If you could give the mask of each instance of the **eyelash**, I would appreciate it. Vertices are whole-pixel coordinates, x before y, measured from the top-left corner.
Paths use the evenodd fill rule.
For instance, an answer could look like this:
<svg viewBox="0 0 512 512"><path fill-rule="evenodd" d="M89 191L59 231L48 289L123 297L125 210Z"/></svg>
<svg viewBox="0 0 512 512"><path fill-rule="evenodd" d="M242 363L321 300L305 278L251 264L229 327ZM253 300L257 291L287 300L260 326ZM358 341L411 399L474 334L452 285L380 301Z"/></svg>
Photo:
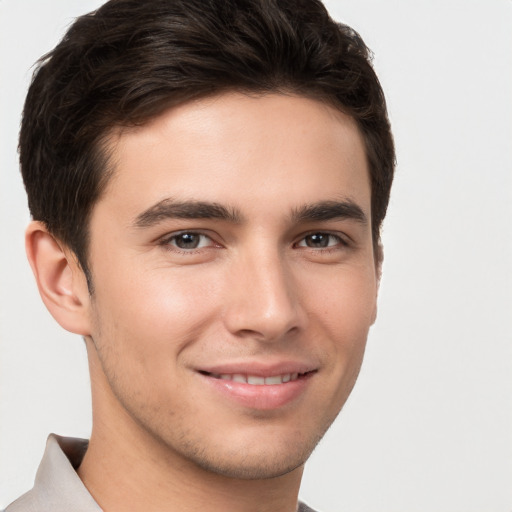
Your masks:
<svg viewBox="0 0 512 512"><path fill-rule="evenodd" d="M190 230L173 233L159 241L159 245L164 246L167 250L184 255L192 255L197 253L206 248L221 248L222 246L214 241L211 236L204 233ZM293 244L294 248L299 248L302 250L310 250L316 253L329 254L350 246L350 244L342 235L324 231L313 231L302 235L300 239ZM188 248L181 248L173 244L179 237L186 235L192 235L207 238L210 242L207 246ZM299 245L304 242L307 245L306 238L319 235L330 237L329 240L336 239L336 244L324 247L312 247L305 245Z"/></svg>
<svg viewBox="0 0 512 512"><path fill-rule="evenodd" d="M299 241L293 245L307 250L308 249L315 251L321 250L321 252L327 254L334 251L340 250L340 248L344 248L349 247L349 243L344 237L337 233L333 233L326 231L313 231L303 235ZM316 236L319 235L326 236L332 239L335 239L337 243L335 245L324 247L320 247L316 248L305 245L299 245L300 243L305 242L308 237Z"/></svg>
<svg viewBox="0 0 512 512"><path fill-rule="evenodd" d="M191 231L193 230L188 230L171 234L160 241L160 245L164 246L167 250L180 253L181 254L189 255L194 254L206 248L212 247L216 248L221 246L215 243L211 236L201 232ZM175 241L180 237L186 235L192 235L207 238L211 243L205 247L192 248L188 249L182 248L172 244L173 239Z"/></svg>

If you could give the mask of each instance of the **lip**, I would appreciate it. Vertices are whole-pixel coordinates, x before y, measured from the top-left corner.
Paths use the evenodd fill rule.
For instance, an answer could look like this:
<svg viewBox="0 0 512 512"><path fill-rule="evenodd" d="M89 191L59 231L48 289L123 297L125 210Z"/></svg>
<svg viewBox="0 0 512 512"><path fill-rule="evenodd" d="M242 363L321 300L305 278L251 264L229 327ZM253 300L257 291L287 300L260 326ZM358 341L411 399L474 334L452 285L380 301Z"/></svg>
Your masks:
<svg viewBox="0 0 512 512"><path fill-rule="evenodd" d="M289 373L296 373L303 374L316 371L318 367L311 363L295 361L283 361L270 363L246 362L232 362L198 367L197 371L204 373L217 374L245 374L263 377L267 377Z"/></svg>
<svg viewBox="0 0 512 512"><path fill-rule="evenodd" d="M317 372L317 368L310 364L293 362L282 362L274 364L234 363L220 364L198 369L197 374L203 381L207 385L217 394L231 402L250 409L261 410L274 410L285 406L300 398L306 391L312 379ZM260 377L269 377L277 375L293 374L294 373L300 374L298 378L281 384L273 384L257 385L218 378L218 375L228 375L241 374Z"/></svg>

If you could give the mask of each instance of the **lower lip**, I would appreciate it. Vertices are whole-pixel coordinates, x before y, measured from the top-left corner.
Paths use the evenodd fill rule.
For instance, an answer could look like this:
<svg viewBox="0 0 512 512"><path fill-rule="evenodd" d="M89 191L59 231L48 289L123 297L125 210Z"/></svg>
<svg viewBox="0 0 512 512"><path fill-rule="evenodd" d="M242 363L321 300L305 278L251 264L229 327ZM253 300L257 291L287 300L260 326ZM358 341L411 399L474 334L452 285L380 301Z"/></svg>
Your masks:
<svg viewBox="0 0 512 512"><path fill-rule="evenodd" d="M280 408L292 402L300 397L305 391L314 373L309 373L293 381L281 384L273 385L254 385L216 378L203 374L199 374L214 389L236 403L248 408L263 410L271 410Z"/></svg>

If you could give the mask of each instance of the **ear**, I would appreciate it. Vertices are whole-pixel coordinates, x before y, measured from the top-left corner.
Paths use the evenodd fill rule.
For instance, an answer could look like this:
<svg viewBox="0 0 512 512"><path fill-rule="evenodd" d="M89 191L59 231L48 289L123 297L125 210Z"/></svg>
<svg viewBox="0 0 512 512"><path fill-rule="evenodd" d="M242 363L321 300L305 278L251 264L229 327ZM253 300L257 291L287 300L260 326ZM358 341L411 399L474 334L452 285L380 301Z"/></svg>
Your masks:
<svg viewBox="0 0 512 512"><path fill-rule="evenodd" d="M35 277L41 298L54 319L65 329L71 332L85 336L90 335L90 297L85 276L73 252L52 235L42 222L32 221L26 231L25 242L27 257Z"/></svg>
<svg viewBox="0 0 512 512"><path fill-rule="evenodd" d="M384 256L383 246L380 240L377 242L377 246L374 253L375 264L376 282L376 292L374 309L371 324L373 325L376 321L378 309L377 302L380 285L382 274L382 267Z"/></svg>

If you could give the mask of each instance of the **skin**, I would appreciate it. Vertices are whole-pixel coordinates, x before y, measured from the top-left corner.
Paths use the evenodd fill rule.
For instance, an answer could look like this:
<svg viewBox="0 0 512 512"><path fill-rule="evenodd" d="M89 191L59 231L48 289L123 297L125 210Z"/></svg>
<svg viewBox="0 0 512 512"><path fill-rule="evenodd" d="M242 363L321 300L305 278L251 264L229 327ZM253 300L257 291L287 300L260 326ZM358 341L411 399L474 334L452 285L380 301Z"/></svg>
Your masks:
<svg viewBox="0 0 512 512"><path fill-rule="evenodd" d="M329 106L311 99L289 95L250 96L229 93L175 107L142 127L115 131L110 141L115 173L91 215L89 260L95 292L90 297L85 279L72 254L36 222L27 230L27 250L45 303L62 326L85 336L91 373L94 420L90 446L78 473L103 510L164 510L173 503L173 510L295 511L304 462L342 408L354 384L361 365L368 331L375 318L379 271L371 238L370 185L363 141L354 120ZM297 396L276 407L251 407L218 390L202 370L234 364L262 367L300 364L311 371ZM311 218L311 205L349 204L349 213ZM196 215L197 202L221 205L231 216ZM176 210L167 206L178 203L194 218L175 218Z"/></svg>

